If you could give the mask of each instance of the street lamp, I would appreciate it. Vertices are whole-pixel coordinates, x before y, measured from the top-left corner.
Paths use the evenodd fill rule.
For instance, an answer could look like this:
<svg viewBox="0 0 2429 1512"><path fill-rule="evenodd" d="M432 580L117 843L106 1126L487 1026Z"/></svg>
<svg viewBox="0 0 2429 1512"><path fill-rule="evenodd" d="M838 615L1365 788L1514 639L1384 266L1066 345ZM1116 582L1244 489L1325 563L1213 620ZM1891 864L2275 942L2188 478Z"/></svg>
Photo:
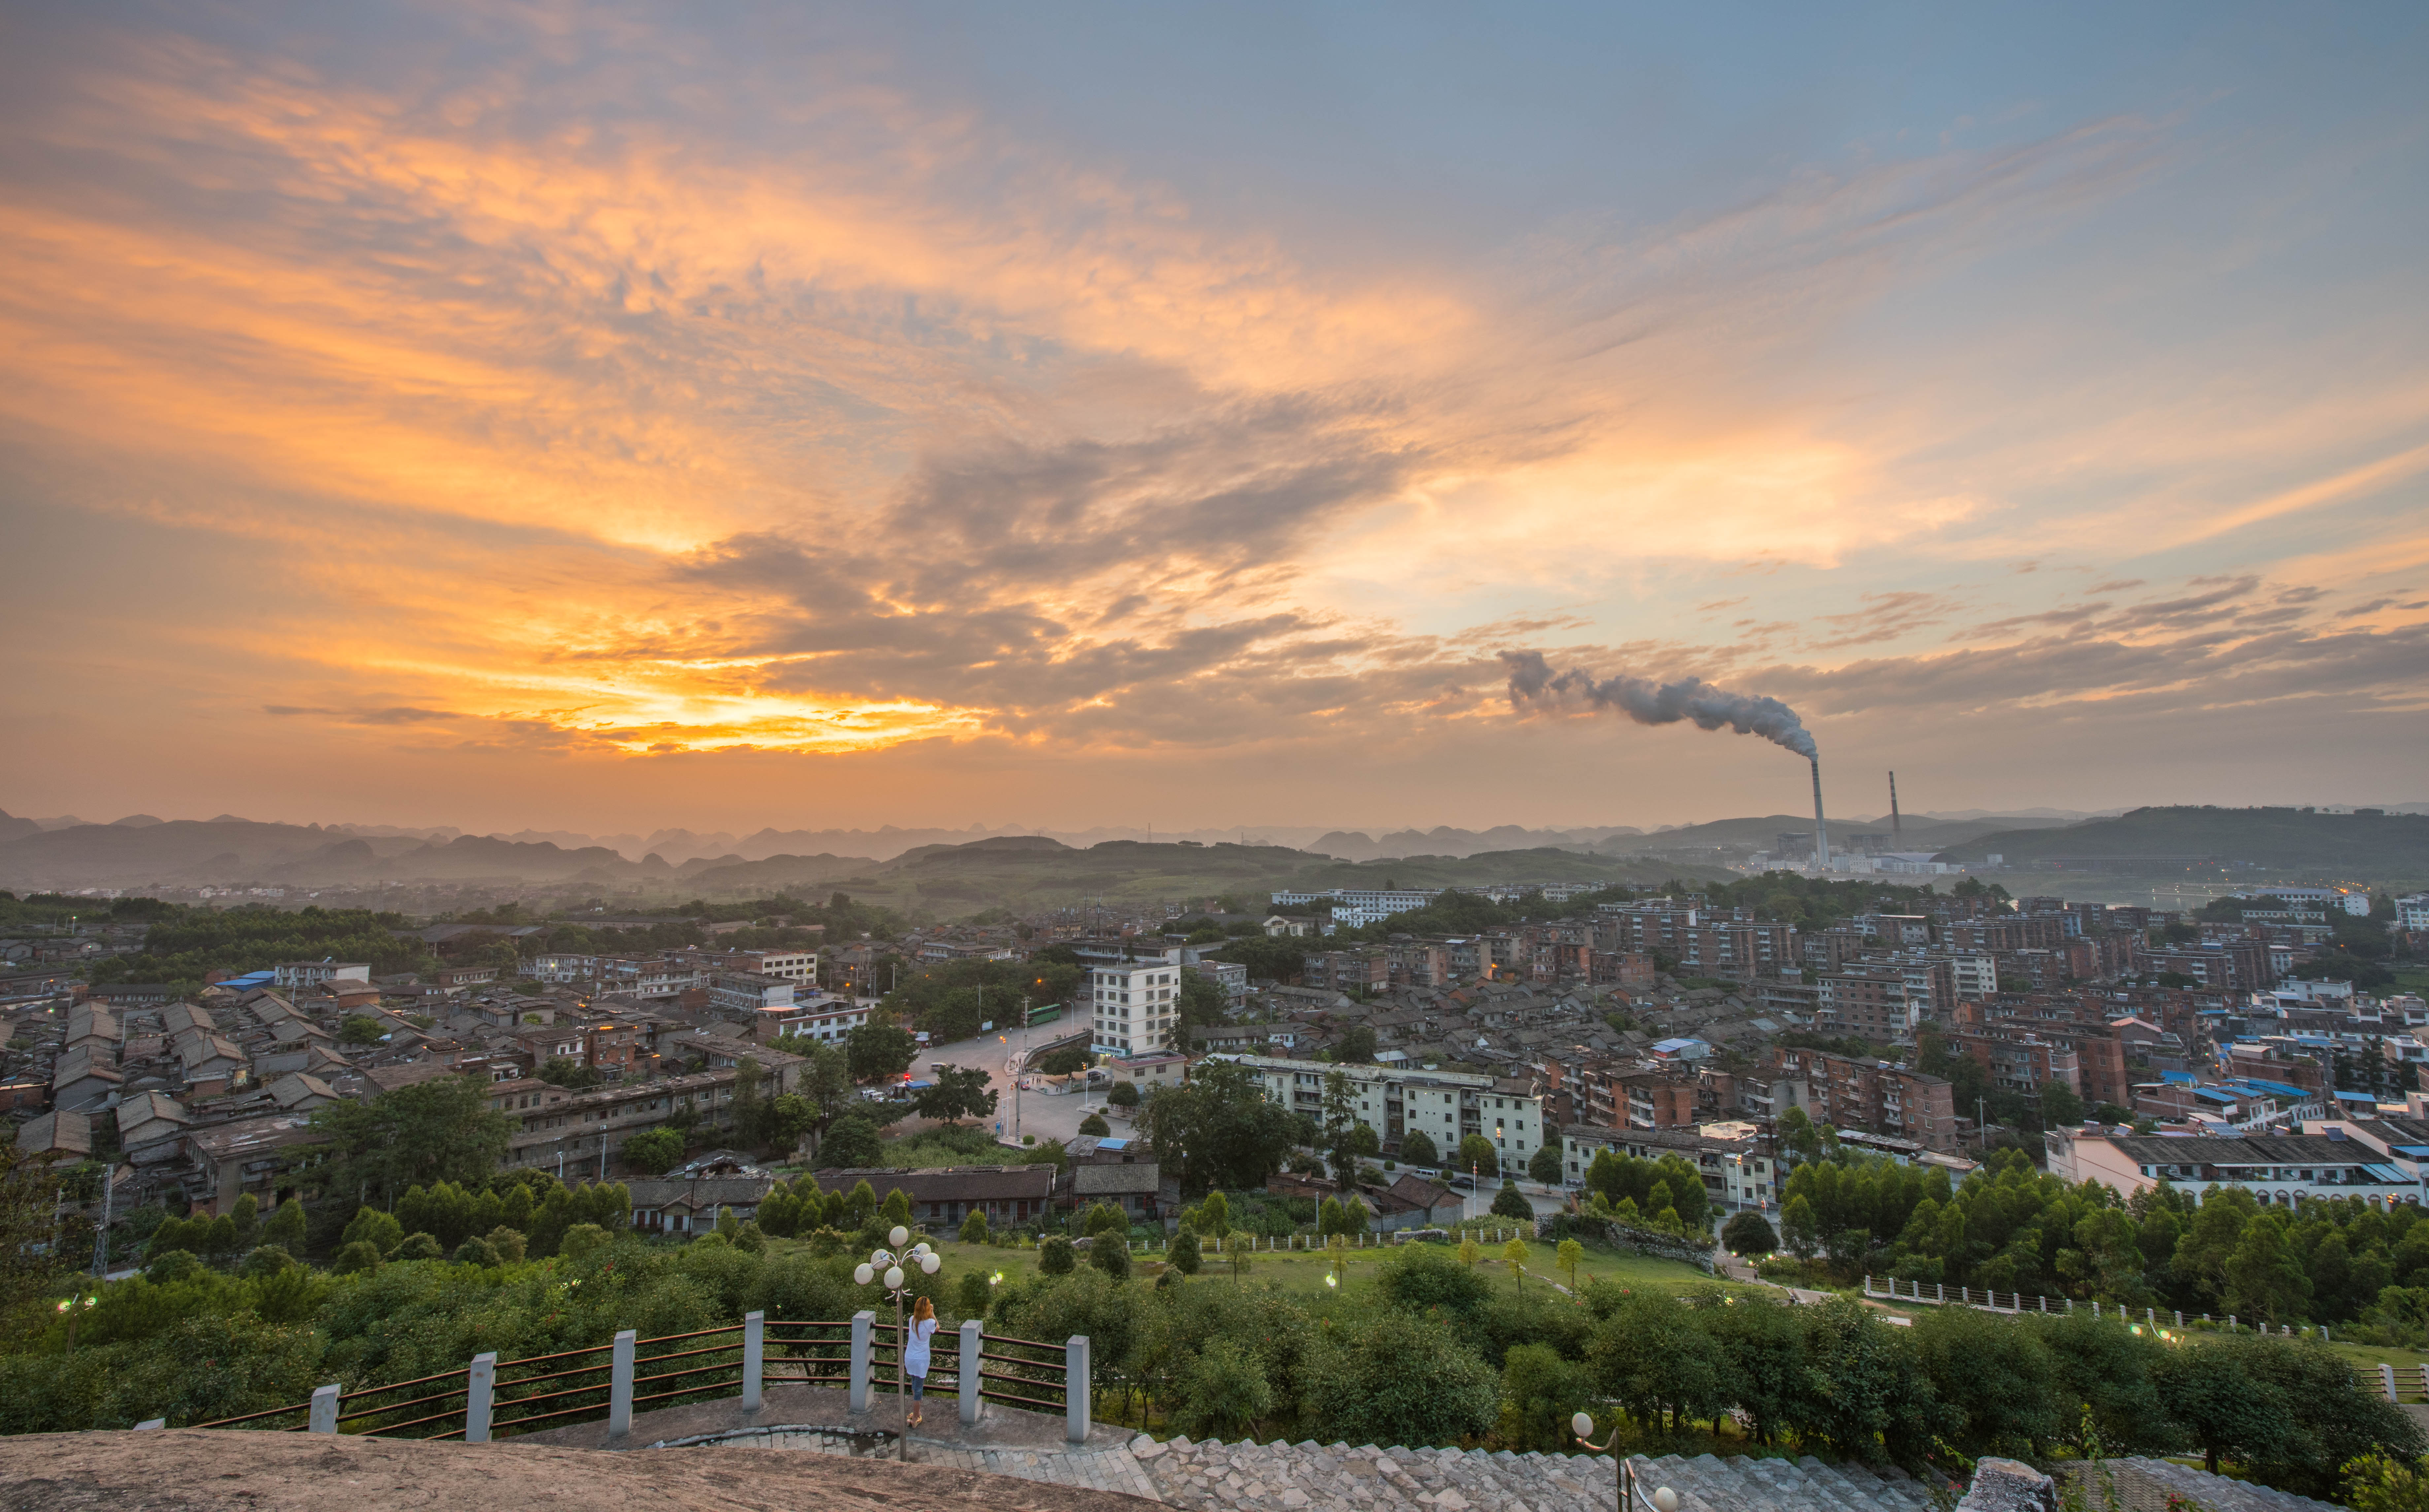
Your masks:
<svg viewBox="0 0 2429 1512"><path fill-rule="evenodd" d="M900 1443L901 1462L908 1461L909 1395L907 1388L907 1338L903 1331L903 1306L910 1290L906 1285L905 1262L926 1274L934 1275L942 1262L924 1240L905 1254L901 1249L911 1237L906 1227L897 1224L886 1237L894 1248L874 1250L869 1260L857 1266L853 1274L855 1283L865 1286L880 1283L894 1302L897 1321L898 1358L898 1392L902 1422Z"/></svg>
<svg viewBox="0 0 2429 1512"><path fill-rule="evenodd" d="M1613 1454L1616 1465L1619 1512L1677 1512L1679 1503L1677 1493L1666 1486L1657 1488L1648 1497L1641 1490L1632 1458L1618 1454L1619 1426L1615 1421L1609 1442L1599 1445L1592 1443L1593 1419L1587 1414L1579 1411L1571 1418L1570 1427L1584 1447L1593 1452Z"/></svg>

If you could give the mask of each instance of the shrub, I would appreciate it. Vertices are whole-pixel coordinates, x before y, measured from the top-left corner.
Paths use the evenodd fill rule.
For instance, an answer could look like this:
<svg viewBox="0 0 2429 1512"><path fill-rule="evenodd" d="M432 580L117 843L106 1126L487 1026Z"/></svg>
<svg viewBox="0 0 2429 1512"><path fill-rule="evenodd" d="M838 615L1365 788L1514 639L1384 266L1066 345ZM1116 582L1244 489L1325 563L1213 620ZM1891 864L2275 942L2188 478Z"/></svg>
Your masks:
<svg viewBox="0 0 2429 1512"><path fill-rule="evenodd" d="M145 1272L146 1278L156 1286L173 1284L207 1268L197 1255L186 1250L176 1249L164 1252L152 1258Z"/></svg>
<svg viewBox="0 0 2429 1512"><path fill-rule="evenodd" d="M520 1264L526 1257L526 1239L520 1231L502 1224L484 1237L503 1264Z"/></svg>
<svg viewBox="0 0 2429 1512"><path fill-rule="evenodd" d="M383 1256L372 1241L357 1240L342 1246L333 1260L331 1268L336 1274L352 1274L376 1271L383 1262Z"/></svg>
<svg viewBox="0 0 2429 1512"><path fill-rule="evenodd" d="M559 1241L558 1250L568 1259L579 1262L608 1242L608 1236L605 1230L597 1224L587 1223L575 1224L566 1229Z"/></svg>
<svg viewBox="0 0 2429 1512"><path fill-rule="evenodd" d="M239 1269L240 1274L249 1278L256 1278L273 1274L279 1271L295 1267L298 1263L285 1249L274 1245L266 1244L257 1247L248 1254Z"/></svg>
<svg viewBox="0 0 2429 1512"><path fill-rule="evenodd" d="M1108 1100L1112 1105L1124 1108L1136 1108L1142 1100L1136 1085L1125 1082L1115 1085L1108 1093Z"/></svg>
<svg viewBox="0 0 2429 1512"><path fill-rule="evenodd" d="M1524 1223L1532 1221L1534 1213L1531 1204L1516 1185L1514 1179L1506 1179L1495 1198L1490 1210L1495 1215Z"/></svg>
<svg viewBox="0 0 2429 1512"><path fill-rule="evenodd" d="M501 1263L501 1256L484 1238L469 1237L459 1245L453 1255L454 1263L494 1268Z"/></svg>
<svg viewBox="0 0 2429 1512"><path fill-rule="evenodd" d="M1200 1272L1203 1262L1200 1241L1196 1234L1184 1232L1175 1238L1170 1250L1168 1258L1173 1269L1182 1275L1196 1275Z"/></svg>
<svg viewBox="0 0 2429 1512"><path fill-rule="evenodd" d="M1722 1241L1725 1247L1733 1254L1761 1257L1777 1249L1777 1237L1768 1220L1760 1212L1746 1211L1731 1217L1722 1230Z"/></svg>
<svg viewBox="0 0 2429 1512"><path fill-rule="evenodd" d="M990 1236L987 1216L983 1208L974 1208L964 1221L958 1232L958 1240L965 1244L981 1244L988 1242Z"/></svg>
<svg viewBox="0 0 2429 1512"><path fill-rule="evenodd" d="M1491 1292L1483 1278L1433 1244L1414 1243L1404 1246L1379 1269L1377 1279L1384 1297L1396 1307L1422 1313L1437 1307L1456 1312L1473 1311Z"/></svg>
<svg viewBox="0 0 2429 1512"><path fill-rule="evenodd" d="M1111 1135L1111 1126L1100 1114L1091 1112L1080 1123L1077 1133L1086 1136L1105 1137Z"/></svg>
<svg viewBox="0 0 2429 1512"><path fill-rule="evenodd" d="M390 1254L389 1258L402 1261L408 1261L441 1258L444 1255L435 1237L426 1233L416 1233L406 1236Z"/></svg>
<svg viewBox="0 0 2429 1512"><path fill-rule="evenodd" d="M1045 1275L1068 1275L1076 1267L1075 1252L1069 1239L1057 1235L1047 1238L1039 1246L1038 1271Z"/></svg>

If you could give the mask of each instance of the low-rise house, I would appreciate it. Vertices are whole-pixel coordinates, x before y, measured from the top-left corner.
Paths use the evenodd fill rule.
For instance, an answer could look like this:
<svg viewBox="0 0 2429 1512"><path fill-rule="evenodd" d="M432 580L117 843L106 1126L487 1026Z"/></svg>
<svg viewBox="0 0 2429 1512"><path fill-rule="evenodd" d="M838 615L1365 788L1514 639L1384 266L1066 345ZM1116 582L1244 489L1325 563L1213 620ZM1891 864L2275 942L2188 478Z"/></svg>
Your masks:
<svg viewBox="0 0 2429 1512"><path fill-rule="evenodd" d="M777 1179L768 1173L723 1174L676 1177L628 1179L625 1183L631 1201L632 1226L640 1232L697 1234L716 1228L720 1208L730 1208L738 1222L752 1221Z"/></svg>
<svg viewBox="0 0 2429 1512"><path fill-rule="evenodd" d="M121 1070L89 1044L65 1053L55 1063L51 1087L51 1102L58 1109L82 1109L98 1106L120 1089L124 1079Z"/></svg>
<svg viewBox="0 0 2429 1512"><path fill-rule="evenodd" d="M129 1160L139 1165L174 1158L179 1142L193 1121L190 1111L164 1092L149 1091L133 1094L121 1103L115 1113L121 1146Z"/></svg>
<svg viewBox="0 0 2429 1512"><path fill-rule="evenodd" d="M1072 1207L1084 1208L1105 1201L1120 1208L1135 1223L1154 1223L1160 1221L1159 1192L1161 1185L1159 1166L1151 1160L1138 1163L1075 1165L1070 1173L1067 1202Z"/></svg>
<svg viewBox="0 0 2429 1512"><path fill-rule="evenodd" d="M991 1224L1005 1225L1026 1223L1046 1213L1054 1194L1056 1172L1050 1164L998 1166L962 1166L936 1168L858 1168L818 1171L814 1176L822 1191L850 1192L859 1181L867 1179L881 1200L892 1190L902 1190L910 1202L914 1220L933 1226L960 1224L972 1210L984 1210Z"/></svg>
<svg viewBox="0 0 2429 1512"><path fill-rule="evenodd" d="M84 1160L92 1155L91 1119L83 1112L57 1110L41 1115L18 1127L14 1143L19 1153L30 1156L50 1156L62 1160Z"/></svg>

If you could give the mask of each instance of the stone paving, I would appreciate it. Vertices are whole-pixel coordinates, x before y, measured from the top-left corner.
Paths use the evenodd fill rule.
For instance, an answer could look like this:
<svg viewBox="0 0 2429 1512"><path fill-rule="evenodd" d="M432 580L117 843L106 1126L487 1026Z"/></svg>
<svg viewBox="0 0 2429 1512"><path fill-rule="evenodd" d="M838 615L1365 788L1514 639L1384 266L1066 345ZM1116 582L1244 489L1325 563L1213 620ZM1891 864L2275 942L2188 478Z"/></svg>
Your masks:
<svg viewBox="0 0 2429 1512"><path fill-rule="evenodd" d="M1157 1487L1158 1499L1194 1512L1297 1512L1312 1508L1324 1512L1467 1512L1470 1508L1532 1512L1607 1512L1614 1504L1613 1468L1606 1456L1314 1444L1194 1443L1183 1438L1161 1443L1141 1437L1128 1450ZM1710 1455L1636 1459L1646 1490L1665 1485L1678 1492L1681 1512L1930 1512L1933 1503L1921 1486L1899 1471L1826 1465L1817 1459L1722 1459Z"/></svg>

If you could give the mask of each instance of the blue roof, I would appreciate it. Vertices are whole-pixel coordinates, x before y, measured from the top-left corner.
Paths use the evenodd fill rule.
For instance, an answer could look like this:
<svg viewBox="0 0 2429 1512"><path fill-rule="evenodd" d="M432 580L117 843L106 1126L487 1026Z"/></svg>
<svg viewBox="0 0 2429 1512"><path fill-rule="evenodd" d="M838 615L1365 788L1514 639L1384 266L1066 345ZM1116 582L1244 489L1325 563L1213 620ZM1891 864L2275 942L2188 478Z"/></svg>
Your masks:
<svg viewBox="0 0 2429 1512"><path fill-rule="evenodd" d="M2333 1094L2338 1100L2367 1104L2375 1107L2376 1101L2374 1094L2366 1093L2338 1091Z"/></svg>
<svg viewBox="0 0 2429 1512"><path fill-rule="evenodd" d="M233 978L223 978L217 986L241 990L275 981L275 971L266 969Z"/></svg>
<svg viewBox="0 0 2429 1512"><path fill-rule="evenodd" d="M2366 1172L2383 1182L2397 1183L2406 1183L2414 1179L2404 1175L2398 1167L2382 1164L2370 1164L2361 1168Z"/></svg>
<svg viewBox="0 0 2429 1512"><path fill-rule="evenodd" d="M2299 1098L2309 1095L2301 1089L2288 1084L2246 1077L2242 1084L2255 1090L2276 1095Z"/></svg>
<svg viewBox="0 0 2429 1512"><path fill-rule="evenodd" d="M2234 1094L2216 1088L2201 1087L2195 1089L2195 1095L2200 1098L2224 1104L2231 1104L2238 1100Z"/></svg>
<svg viewBox="0 0 2429 1512"><path fill-rule="evenodd" d="M1132 1142L1128 1138L1116 1137L1099 1137L1097 1148L1106 1150L1120 1151L1128 1148Z"/></svg>
<svg viewBox="0 0 2429 1512"><path fill-rule="evenodd" d="M1679 1037L1658 1042L1651 1047L1658 1052L1674 1052L1707 1043L1693 1037Z"/></svg>
<svg viewBox="0 0 2429 1512"><path fill-rule="evenodd" d="M2389 1146L2392 1153L2413 1159L2429 1159L2429 1145L2418 1144L2398 1144Z"/></svg>
<svg viewBox="0 0 2429 1512"><path fill-rule="evenodd" d="M2163 1071L2162 1076L2164 1082L2178 1084L2197 1084L2197 1077L2191 1072L2171 1071Z"/></svg>

